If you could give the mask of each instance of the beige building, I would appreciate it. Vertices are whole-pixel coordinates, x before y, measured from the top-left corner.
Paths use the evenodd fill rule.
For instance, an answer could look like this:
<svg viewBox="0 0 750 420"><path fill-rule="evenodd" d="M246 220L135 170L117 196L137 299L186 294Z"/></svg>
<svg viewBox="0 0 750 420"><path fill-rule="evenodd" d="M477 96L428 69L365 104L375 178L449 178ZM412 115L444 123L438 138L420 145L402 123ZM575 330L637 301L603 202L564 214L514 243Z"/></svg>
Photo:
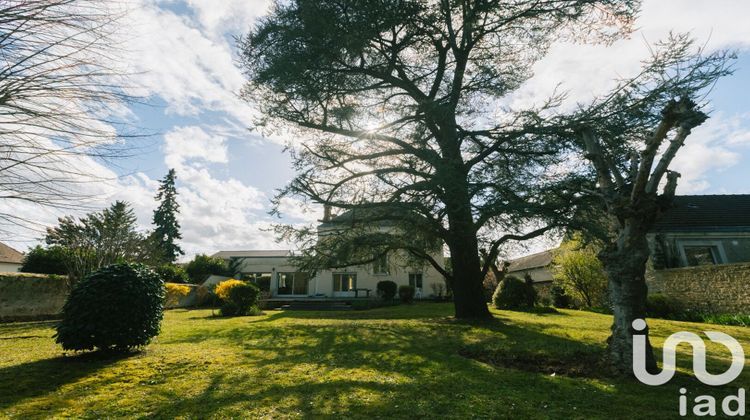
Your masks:
<svg viewBox="0 0 750 420"><path fill-rule="evenodd" d="M528 274L535 283L545 283L552 282L553 278L552 263L556 249L551 249L512 260L508 262L507 274L523 280Z"/></svg>
<svg viewBox="0 0 750 420"><path fill-rule="evenodd" d="M237 261L241 278L253 281L263 290L268 291L272 297L284 298L311 297L349 298L375 296L377 283L381 281L390 280L399 285L410 285L415 287L417 299L431 296L437 288L445 284L443 276L430 264L415 266L407 261L404 253L392 252L370 264L346 267L334 270L324 270L311 277L306 273L300 272L290 261L291 251L240 250L236 251L220 251L212 256ZM318 236L323 237L336 234L337 225L347 218L347 212L339 216L328 217L318 226ZM444 264L444 258L441 252L431 256L440 264ZM387 225L380 229L390 229Z"/></svg>
<svg viewBox="0 0 750 420"><path fill-rule="evenodd" d="M3 243L0 243L0 272L18 272L22 265L24 257L22 253L8 246Z"/></svg>

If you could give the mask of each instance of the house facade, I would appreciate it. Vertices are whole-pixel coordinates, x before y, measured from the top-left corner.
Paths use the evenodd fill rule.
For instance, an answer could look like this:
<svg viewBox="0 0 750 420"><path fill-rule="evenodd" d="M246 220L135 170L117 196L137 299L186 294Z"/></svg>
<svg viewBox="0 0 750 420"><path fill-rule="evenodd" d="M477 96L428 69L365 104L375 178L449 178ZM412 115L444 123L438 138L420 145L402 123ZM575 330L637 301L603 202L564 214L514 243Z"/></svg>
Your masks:
<svg viewBox="0 0 750 420"><path fill-rule="evenodd" d="M5 244L0 242L0 272L18 272L22 265L24 257L22 253L10 247Z"/></svg>
<svg viewBox="0 0 750 420"><path fill-rule="evenodd" d="M288 250L240 250L216 252L213 256L234 262L242 279L251 281L275 298L301 298L308 297L331 298L348 298L375 297L377 284L381 281L392 281L399 285L412 285L415 289L417 299L439 294L439 290L444 290L444 278L432 265L425 263L416 265L404 252L392 251L369 264L344 267L331 270L320 270L313 276L298 270L291 261L292 252ZM331 216L328 212L318 227L318 238L334 237L350 215ZM441 250L430 255L440 264L444 264L444 258ZM379 229L391 229L388 225Z"/></svg>
<svg viewBox="0 0 750 420"><path fill-rule="evenodd" d="M444 283L443 276L430 265L416 267L405 264L405 258L398 253L392 253L371 264L345 267L333 270L322 270L311 276L307 273L299 271L290 261L291 251L285 250L273 251L240 250L216 252L213 256L228 260L238 260L239 277L244 280L252 281L272 297L286 298L315 297L349 298L374 296L378 282L388 280L392 281L399 285L412 285L415 289L417 298L427 297L434 294ZM434 256L439 261L443 256Z"/></svg>
<svg viewBox="0 0 750 420"><path fill-rule="evenodd" d="M675 196L674 205L661 216L649 236L652 266L655 270L710 265L732 264L750 262L750 195L688 195L690 196Z"/></svg>
<svg viewBox="0 0 750 420"><path fill-rule="evenodd" d="M650 294L659 293L674 299L687 309L701 310L718 313L750 313L750 195L687 195L674 197L673 206L662 214L647 237L650 250L650 256L647 267L646 280ZM529 274L539 286L544 287L553 277L553 249L510 261L506 272L519 277Z"/></svg>
<svg viewBox="0 0 750 420"><path fill-rule="evenodd" d="M509 261L506 270L507 275L511 275L520 279L524 279L527 275L531 277L534 283L551 283L553 280L552 264L554 257L554 253L557 249L551 249L522 257Z"/></svg>

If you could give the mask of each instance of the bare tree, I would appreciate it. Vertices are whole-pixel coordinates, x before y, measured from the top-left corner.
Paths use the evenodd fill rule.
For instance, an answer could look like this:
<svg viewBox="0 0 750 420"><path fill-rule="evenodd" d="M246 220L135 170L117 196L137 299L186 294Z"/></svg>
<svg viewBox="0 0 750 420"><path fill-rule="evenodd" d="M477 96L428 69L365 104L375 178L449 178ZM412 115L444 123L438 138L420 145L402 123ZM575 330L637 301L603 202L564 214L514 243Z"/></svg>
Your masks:
<svg viewBox="0 0 750 420"><path fill-rule="evenodd" d="M119 3L100 0L7 0L0 3L0 205L0 230L15 225L29 226L34 222L25 215L12 211L13 203L24 202L42 206L68 210L80 209L90 197L81 186L85 183L102 178L91 170L91 160L108 159L123 155L122 138L128 137L130 129L116 119L123 111L123 104L132 99L125 91L123 72L118 69L116 29L123 12L112 9Z"/></svg>
<svg viewBox="0 0 750 420"><path fill-rule="evenodd" d="M345 242L325 241L339 250L357 252L368 259L389 248L401 248L421 256L447 276L453 290L457 318L482 318L490 316L483 297L482 280L504 243L541 236L563 223L574 196L576 180L548 169L560 164L558 146L544 140L546 118L560 98L553 98L539 108L515 110L499 103L531 76L531 69L555 39L585 35L588 41L608 41L629 30L639 1L443 0L439 1L385 0L366 2L347 0L324 2L298 0L279 3L240 44L249 82L243 94L247 100L258 103L265 118L258 124L292 128L309 139L296 147L293 155L299 174L279 197L296 196L343 210L362 209L350 223L378 236L367 239L353 235ZM412 245L444 240L451 252L452 273L429 259L429 254ZM400 237L387 236L371 225L386 222L399 225ZM371 239L380 239L373 253L355 246L375 243ZM488 249L484 264L480 261L479 246ZM319 245L314 253L324 252ZM303 233L316 234L312 228Z"/></svg>
<svg viewBox="0 0 750 420"><path fill-rule="evenodd" d="M725 50L707 55L695 47L688 35L673 35L670 39L656 46L650 59L636 77L623 81L608 95L602 97L583 110L574 130L580 147L590 164L596 187L592 192L604 206L609 219L604 223L614 228L601 257L608 277L610 298L614 312L612 334L608 341L610 358L616 368L625 373L632 372L634 320L645 318L647 291L645 273L649 250L646 237L660 214L671 205L680 174L668 169L693 129L708 119L702 95L721 77L732 72L727 62L734 56ZM649 345L647 367L652 370L657 366Z"/></svg>

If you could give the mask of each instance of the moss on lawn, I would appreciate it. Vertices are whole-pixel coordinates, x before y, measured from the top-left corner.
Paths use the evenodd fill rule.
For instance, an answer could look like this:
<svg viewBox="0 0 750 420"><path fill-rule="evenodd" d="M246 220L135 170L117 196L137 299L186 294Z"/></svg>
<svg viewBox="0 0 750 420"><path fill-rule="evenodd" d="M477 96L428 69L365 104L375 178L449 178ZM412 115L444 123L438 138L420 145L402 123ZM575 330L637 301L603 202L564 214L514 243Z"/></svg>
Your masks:
<svg viewBox="0 0 750 420"><path fill-rule="evenodd" d="M611 317L594 313L566 311L555 314L536 314L495 311L496 322L468 324L451 320L452 305L428 303L352 312L271 312L259 317L214 318L209 310L175 310L166 312L161 335L142 352L125 357L109 358L93 354L65 356L53 340L54 322L0 324L0 417L85 417L214 418L357 417L410 418L422 417L485 418L633 418L648 413L651 418L676 417L678 390L683 385L691 394L706 393L724 396L740 386L750 388L750 368L731 386L708 389L684 373L665 386L649 387L628 379L615 379L585 367L602 352ZM678 330L700 331L708 329L727 332L739 340L750 355L750 331L745 328L655 320L650 322L655 344L660 347L665 337ZM728 365L728 354L721 346L709 345L709 371L716 372ZM686 347L679 363L686 368L691 364ZM536 357L544 367L532 366Z"/></svg>

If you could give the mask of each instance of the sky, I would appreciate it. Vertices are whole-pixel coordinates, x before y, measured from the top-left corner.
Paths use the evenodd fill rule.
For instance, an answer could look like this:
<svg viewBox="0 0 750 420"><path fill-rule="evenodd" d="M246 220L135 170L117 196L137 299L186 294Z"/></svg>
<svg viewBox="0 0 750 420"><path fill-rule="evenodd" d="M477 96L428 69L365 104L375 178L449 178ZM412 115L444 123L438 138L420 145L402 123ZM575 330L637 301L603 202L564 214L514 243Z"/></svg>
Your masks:
<svg viewBox="0 0 750 420"><path fill-rule="evenodd" d="M133 82L145 103L130 105L128 119L150 136L133 141L133 156L112 162L85 162L92 170L108 180L89 187L96 198L94 205L102 208L115 200L126 200L134 206L141 229L150 229L156 188L170 167L176 169L185 260L200 252L211 254L220 250L289 248L289 244L277 243L270 227L281 220L268 214L275 191L295 176L288 155L283 152L284 136L265 137L250 129L256 109L236 97L245 80L237 61L234 37L246 33L267 10L270 2L259 0L133 0L128 2L128 23L123 45ZM648 45L665 38L670 31L689 32L710 51L727 47L738 52L734 75L720 80L708 96L712 117L692 134L673 165L682 175L677 194L717 194L750 193L750 24L750 2L743 0L646 0L636 25L638 29L630 38L608 46L557 44L535 67L535 76L510 100L519 105L551 92L559 82L573 100L587 100L593 93L604 92L614 78L632 75L648 53ZM317 208L306 212L300 202L288 200L280 206L286 223L310 223L321 217ZM2 240L22 251L39 242L40 231L20 231L15 236ZM52 209L18 208L42 226L53 224L62 211Z"/></svg>

